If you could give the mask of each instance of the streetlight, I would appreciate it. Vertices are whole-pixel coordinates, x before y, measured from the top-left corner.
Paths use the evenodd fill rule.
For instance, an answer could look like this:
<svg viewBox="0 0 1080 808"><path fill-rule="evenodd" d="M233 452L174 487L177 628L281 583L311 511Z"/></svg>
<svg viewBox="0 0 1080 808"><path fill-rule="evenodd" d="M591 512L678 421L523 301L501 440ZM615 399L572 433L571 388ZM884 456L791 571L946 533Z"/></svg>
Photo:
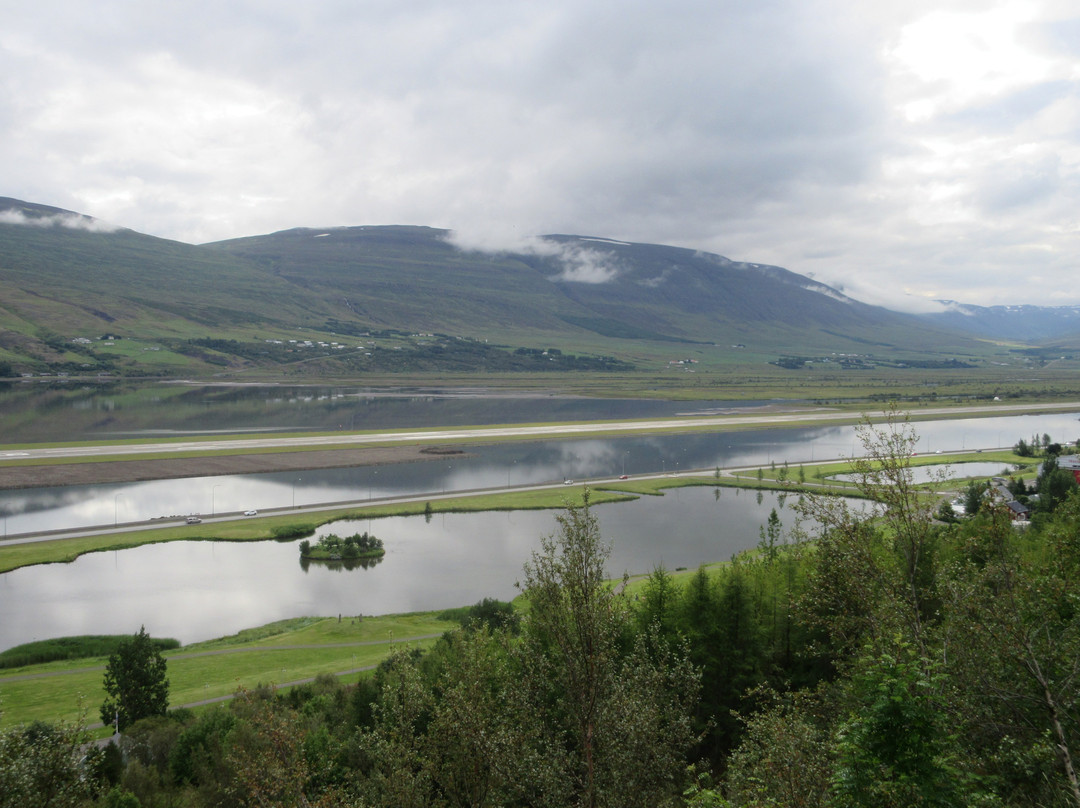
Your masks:
<svg viewBox="0 0 1080 808"><path fill-rule="evenodd" d="M297 478L292 484L292 508L296 506L295 494L296 490L296 484L302 480L302 478Z"/></svg>
<svg viewBox="0 0 1080 808"><path fill-rule="evenodd" d="M121 493L117 493L114 497L114 527L116 527L118 523L118 498L122 495L122 491ZM6 519L5 521L5 536L6 534Z"/></svg>
<svg viewBox="0 0 1080 808"><path fill-rule="evenodd" d="M220 487L224 484L216 484L212 486L212 516L216 515L216 506L215 502L216 488Z"/></svg>

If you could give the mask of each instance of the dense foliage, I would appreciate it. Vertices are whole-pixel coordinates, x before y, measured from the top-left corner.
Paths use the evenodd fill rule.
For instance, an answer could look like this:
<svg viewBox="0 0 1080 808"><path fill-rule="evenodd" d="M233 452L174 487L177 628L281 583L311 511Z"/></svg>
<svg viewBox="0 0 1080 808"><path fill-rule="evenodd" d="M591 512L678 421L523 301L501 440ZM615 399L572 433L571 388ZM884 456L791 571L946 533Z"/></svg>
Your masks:
<svg viewBox="0 0 1080 808"><path fill-rule="evenodd" d="M798 508L818 526L810 537L770 516L758 549L716 569L677 577L659 567L635 590L605 581L607 550L590 506L570 507L524 569L520 608L488 600L457 614L462 623L425 654L403 647L372 674L349 683L329 676L283 693L263 687L196 715L183 711L135 722L121 740L124 764L89 770L67 804L170 806L323 805L366 806L883 806L1080 806L1075 760L1080 722L1080 493L1070 488L1026 528L1019 528L1008 510L980 492L968 517L946 524L935 519L939 504L913 484L907 462L917 438L906 422L895 418L881 428L863 427L869 458L854 465L861 490L876 506L860 510L833 500L806 497ZM53 762L60 777L71 776L71 750L58 742ZM4 743L26 743L17 730Z"/></svg>
<svg viewBox="0 0 1080 808"><path fill-rule="evenodd" d="M381 540L365 531L343 538L334 534L323 535L313 546L308 540L304 540L299 543L300 555L305 558L326 559L353 559L372 556L382 556L386 551Z"/></svg>

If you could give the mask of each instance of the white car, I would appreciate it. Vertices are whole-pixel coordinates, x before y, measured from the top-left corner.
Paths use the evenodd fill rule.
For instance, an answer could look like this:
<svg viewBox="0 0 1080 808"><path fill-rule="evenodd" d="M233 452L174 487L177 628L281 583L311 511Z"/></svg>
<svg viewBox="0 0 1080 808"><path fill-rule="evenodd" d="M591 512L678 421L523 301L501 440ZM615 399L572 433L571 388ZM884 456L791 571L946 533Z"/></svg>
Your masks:
<svg viewBox="0 0 1080 808"><path fill-rule="evenodd" d="M572 485L574 484L574 480L572 479L565 479L563 482L564 485Z"/></svg>
<svg viewBox="0 0 1080 808"><path fill-rule="evenodd" d="M257 510L251 509L250 510L246 510L244 513L245 516L256 516L258 512Z"/></svg>

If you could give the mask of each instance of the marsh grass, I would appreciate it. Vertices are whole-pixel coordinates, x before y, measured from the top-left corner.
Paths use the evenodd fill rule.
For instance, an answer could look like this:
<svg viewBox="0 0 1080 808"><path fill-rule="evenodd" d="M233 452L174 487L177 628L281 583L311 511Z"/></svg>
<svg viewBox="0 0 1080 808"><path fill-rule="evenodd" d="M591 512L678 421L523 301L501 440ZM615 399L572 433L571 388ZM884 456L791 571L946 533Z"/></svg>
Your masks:
<svg viewBox="0 0 1080 808"><path fill-rule="evenodd" d="M131 638L126 635L81 635L28 643L0 652L0 669L20 668L26 666L61 660L76 660L97 657L106 657L116 652L120 644ZM170 650L180 647L179 641L168 638L154 638L152 643L162 651Z"/></svg>

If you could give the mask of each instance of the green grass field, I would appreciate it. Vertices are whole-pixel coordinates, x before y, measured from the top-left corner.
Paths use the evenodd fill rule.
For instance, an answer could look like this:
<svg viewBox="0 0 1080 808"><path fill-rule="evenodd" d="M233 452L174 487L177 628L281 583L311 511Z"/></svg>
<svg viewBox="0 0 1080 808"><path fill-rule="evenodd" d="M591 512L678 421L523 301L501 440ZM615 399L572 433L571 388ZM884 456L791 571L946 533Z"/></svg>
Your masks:
<svg viewBox="0 0 1080 808"><path fill-rule="evenodd" d="M251 689L259 685L278 686L328 673L335 674L375 665L404 643L412 647L426 647L454 625L433 612L375 617L346 617L302 618L280 622L166 653L171 708L232 695L240 687ZM34 721L83 720L90 724L99 722L98 710L105 696L102 684L106 657L51 663L6 670L0 676L0 728Z"/></svg>

